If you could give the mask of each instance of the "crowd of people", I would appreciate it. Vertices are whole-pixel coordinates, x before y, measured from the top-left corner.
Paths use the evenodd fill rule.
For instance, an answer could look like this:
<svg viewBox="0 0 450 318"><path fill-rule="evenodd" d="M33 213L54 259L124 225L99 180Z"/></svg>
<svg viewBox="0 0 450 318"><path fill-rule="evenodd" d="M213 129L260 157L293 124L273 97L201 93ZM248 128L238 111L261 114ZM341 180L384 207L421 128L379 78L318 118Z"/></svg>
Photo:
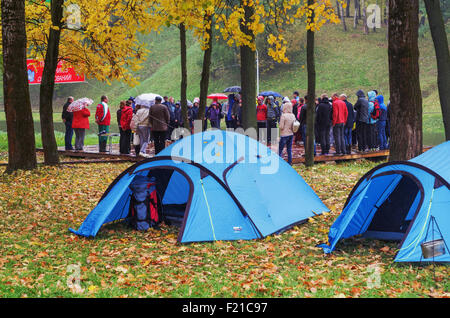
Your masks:
<svg viewBox="0 0 450 318"><path fill-rule="evenodd" d="M358 152L363 152L388 149L389 125L388 107L384 102L384 97L375 90L369 91L366 98L364 91L360 90L356 94L357 100L355 104L350 103L346 95L335 93L329 98L327 94L323 94L315 100L315 134L314 151L316 156L316 144L320 145L321 155L330 155L330 145L334 145L336 155L352 154L352 146L357 147ZM156 154L164 149L166 141L171 139L173 130L184 125L180 102L174 102L173 97L156 97L154 106L148 107L135 104L134 97L121 102L117 114L117 122L120 133L119 149L121 154L130 154L132 144L135 148L135 154L147 157L147 149L149 142L153 140ZM285 96L280 102L273 96L257 96L256 113L258 140L270 146L273 138L272 133L273 129L279 129L280 134L279 151L280 156L287 147L288 162L292 164L292 143L305 144L307 127L307 96L302 98L296 90L291 99ZM242 128L242 103L240 94L232 93L224 103L220 103L218 99L214 99L210 105L206 107L203 130L207 129L209 123L212 128L220 129L223 119L227 128ZM74 112L68 112L67 108L73 101L73 97L69 97L63 108L62 118L66 126L65 145L67 150L72 150L72 136L75 132L75 150L83 150L85 134L85 130L89 128L90 111L87 107ZM99 134L99 152L105 152L111 119L107 96L102 96L96 110L95 117ZM199 99L195 98L193 103L188 103L187 117L192 130L199 113ZM300 129L294 128L296 124Z"/></svg>
<svg viewBox="0 0 450 318"><path fill-rule="evenodd" d="M132 144L134 145L136 155L149 157L146 151L151 138L154 142L156 155L165 148L165 142L168 136L169 130L174 119L175 127L180 120L180 115L179 106L174 106L175 110L175 116L169 111L169 107L162 103L162 98L156 96L155 104L150 107L145 107L141 105L135 105L133 97L125 101L121 101L117 113L117 122L120 133L119 150L121 154L130 154ZM89 118L91 114L87 104L81 109L74 111L69 111L68 108L73 102L73 97L69 97L66 103L63 107L62 118L66 126L65 139L65 150L84 151L85 130L90 128L89 123ZM102 96L99 103L96 108L95 117L95 121L98 126L99 152L107 152L107 142L109 134L111 122L111 113L108 103L108 96ZM75 133L75 148L73 148L72 142L73 133Z"/></svg>

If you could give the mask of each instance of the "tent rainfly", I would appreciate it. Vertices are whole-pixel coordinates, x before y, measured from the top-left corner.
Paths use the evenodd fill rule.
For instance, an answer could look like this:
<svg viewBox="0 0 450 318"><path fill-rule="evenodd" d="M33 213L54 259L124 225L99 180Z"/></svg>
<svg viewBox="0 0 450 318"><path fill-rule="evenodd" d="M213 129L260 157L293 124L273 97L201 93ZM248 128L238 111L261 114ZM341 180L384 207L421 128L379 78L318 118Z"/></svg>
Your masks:
<svg viewBox="0 0 450 318"><path fill-rule="evenodd" d="M355 186L348 197L344 209L331 227L328 236L328 244L319 245L327 253L331 253L335 248L337 243L342 239L360 235L364 237L385 240L396 240L401 241L394 262L450 262L450 256L449 244L450 238L450 141L435 147L419 156L408 161L390 162L381 165L368 172Z"/></svg>
<svg viewBox="0 0 450 318"><path fill-rule="evenodd" d="M222 240L245 240L261 238L274 233L278 233L328 210L311 188L293 168L264 145L242 134L217 130L213 130L185 137L170 146L154 157L133 165L116 178L106 191L96 207L92 210L78 230L69 229L75 234L88 237L95 237L103 224L128 218L131 192L129 186L136 176L154 177L156 181L156 189L162 205L162 219L170 219L175 222L177 218L180 227L178 239L181 243Z"/></svg>

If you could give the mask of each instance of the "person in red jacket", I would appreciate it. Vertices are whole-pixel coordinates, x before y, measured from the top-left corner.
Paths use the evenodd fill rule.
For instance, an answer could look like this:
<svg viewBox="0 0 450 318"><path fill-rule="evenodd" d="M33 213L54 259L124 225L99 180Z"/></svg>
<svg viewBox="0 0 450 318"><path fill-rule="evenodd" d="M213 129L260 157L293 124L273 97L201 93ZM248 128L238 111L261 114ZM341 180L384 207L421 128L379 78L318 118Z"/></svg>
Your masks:
<svg viewBox="0 0 450 318"><path fill-rule="evenodd" d="M344 131L344 127L346 123L348 115L347 105L340 99L337 93L334 93L332 96L333 103L332 104L332 118L333 134L335 142L335 149L337 155L343 155L346 153L345 146Z"/></svg>
<svg viewBox="0 0 450 318"><path fill-rule="evenodd" d="M95 117L96 123L98 124L99 138L99 152L106 152L106 148L108 137L106 136L109 132L109 129L111 117L109 108L108 103L108 96L101 96L101 103L97 105Z"/></svg>
<svg viewBox="0 0 450 318"><path fill-rule="evenodd" d="M73 112L73 114L72 127L75 133L75 150L78 151L82 151L84 146L85 132L86 129L89 129L89 120L90 112L88 108L84 108L80 110Z"/></svg>
<svg viewBox="0 0 450 318"><path fill-rule="evenodd" d="M256 117L257 119L257 129L258 141L262 142L265 138L266 134L265 132L266 128L267 116L267 107L264 103L264 97L262 96L258 96L257 101ZM260 134L260 130L262 130L262 137Z"/></svg>
<svg viewBox="0 0 450 318"><path fill-rule="evenodd" d="M130 101L125 102L124 100L123 105L124 105L121 109L120 128L121 126L120 147L120 153L123 154L130 154L131 134L131 122L133 114L133 111L131 105L131 101ZM122 106L122 101L121 104Z"/></svg>

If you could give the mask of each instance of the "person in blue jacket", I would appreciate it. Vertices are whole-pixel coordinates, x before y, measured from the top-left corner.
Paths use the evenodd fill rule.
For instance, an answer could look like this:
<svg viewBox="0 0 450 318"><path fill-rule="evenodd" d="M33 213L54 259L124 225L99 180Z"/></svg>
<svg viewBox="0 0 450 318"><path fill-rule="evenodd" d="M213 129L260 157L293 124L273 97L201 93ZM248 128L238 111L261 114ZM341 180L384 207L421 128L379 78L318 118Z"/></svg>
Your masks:
<svg viewBox="0 0 450 318"><path fill-rule="evenodd" d="M380 108L380 114L379 118L377 122L378 142L381 151L387 149L386 125L387 121L387 107L384 103L384 96L379 94L376 98L379 104Z"/></svg>
<svg viewBox="0 0 450 318"><path fill-rule="evenodd" d="M375 91L370 91L368 94L369 105L368 110L368 127L369 125L368 134L368 148L373 151L377 148L377 137L376 126L378 119L374 119L371 115L373 110L374 110L375 104L375 100L377 95Z"/></svg>

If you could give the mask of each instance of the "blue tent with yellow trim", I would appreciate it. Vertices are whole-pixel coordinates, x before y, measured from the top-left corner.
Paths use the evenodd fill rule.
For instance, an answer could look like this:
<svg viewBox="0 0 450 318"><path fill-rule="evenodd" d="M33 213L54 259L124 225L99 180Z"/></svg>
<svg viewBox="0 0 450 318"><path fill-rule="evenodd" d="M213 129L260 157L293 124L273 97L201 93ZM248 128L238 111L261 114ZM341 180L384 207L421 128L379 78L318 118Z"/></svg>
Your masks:
<svg viewBox="0 0 450 318"><path fill-rule="evenodd" d="M204 241L227 240L244 240L262 238L271 234L280 232L328 210L311 188L293 168L264 145L242 134L218 130L213 130L186 137L173 144L154 157L135 164L121 174L109 187L98 204L86 218L78 230L70 229L74 234L93 238L104 224L128 218L131 192L129 186L138 175L156 179L156 189L162 205L162 219L178 219L180 228L178 241L182 243Z"/></svg>
<svg viewBox="0 0 450 318"><path fill-rule="evenodd" d="M348 197L344 209L331 227L328 236L328 244L320 245L326 253L331 253L340 240L358 235L369 238L400 241L399 248L395 258L395 262L418 262L425 261L450 262L450 252L449 248L450 236L450 142L446 142L427 151L421 155L408 161L390 162L381 165L368 172L365 176L361 178ZM422 243L436 244L436 256L426 259L422 251Z"/></svg>

